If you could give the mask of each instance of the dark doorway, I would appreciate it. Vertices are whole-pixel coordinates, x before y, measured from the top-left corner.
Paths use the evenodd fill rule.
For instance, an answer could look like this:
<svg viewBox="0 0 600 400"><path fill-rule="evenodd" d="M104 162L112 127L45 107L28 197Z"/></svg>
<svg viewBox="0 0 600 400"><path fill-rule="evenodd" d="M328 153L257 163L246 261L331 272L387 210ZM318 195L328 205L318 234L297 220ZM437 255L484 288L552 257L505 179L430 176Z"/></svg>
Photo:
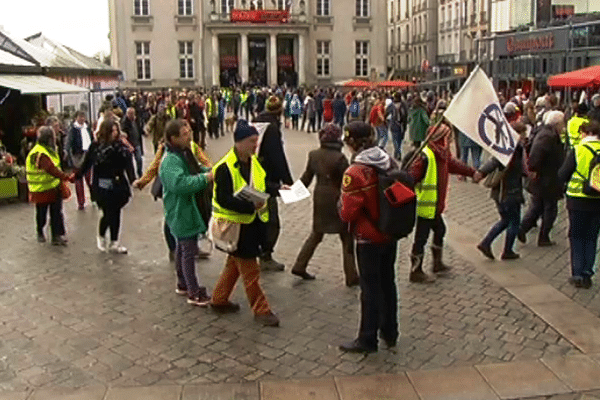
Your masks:
<svg viewBox="0 0 600 400"><path fill-rule="evenodd" d="M220 66L220 85L223 87L228 87L236 85L240 79L239 78L238 47L238 40L234 37L219 38Z"/></svg>
<svg viewBox="0 0 600 400"><path fill-rule="evenodd" d="M267 43L266 38L249 38L249 80L252 85L263 86L267 86Z"/></svg>
<svg viewBox="0 0 600 400"><path fill-rule="evenodd" d="M277 51L278 85L286 85L289 87L297 87L297 75L295 70L294 57L294 38L278 38L277 45Z"/></svg>

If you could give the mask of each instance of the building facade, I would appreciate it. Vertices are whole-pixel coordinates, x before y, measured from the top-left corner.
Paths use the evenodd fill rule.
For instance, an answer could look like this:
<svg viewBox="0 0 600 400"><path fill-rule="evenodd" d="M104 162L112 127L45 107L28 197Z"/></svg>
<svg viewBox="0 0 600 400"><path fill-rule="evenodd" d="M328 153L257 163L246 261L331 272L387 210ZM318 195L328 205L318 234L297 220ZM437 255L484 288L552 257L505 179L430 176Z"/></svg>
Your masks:
<svg viewBox="0 0 600 400"><path fill-rule="evenodd" d="M110 36L113 64L123 70L125 76L124 87L160 87L228 85L233 83L248 82L258 85L287 84L291 86L301 85L328 84L355 78L374 80L386 78L386 43L385 24L378 23L386 18L386 3L377 0L199 0L110 0Z"/></svg>

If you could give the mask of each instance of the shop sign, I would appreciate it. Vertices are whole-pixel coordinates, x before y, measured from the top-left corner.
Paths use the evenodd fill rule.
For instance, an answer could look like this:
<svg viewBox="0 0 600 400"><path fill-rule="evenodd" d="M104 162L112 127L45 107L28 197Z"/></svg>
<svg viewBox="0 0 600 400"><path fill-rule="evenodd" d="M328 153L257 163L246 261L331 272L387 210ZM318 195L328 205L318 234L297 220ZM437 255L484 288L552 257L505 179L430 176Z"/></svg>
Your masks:
<svg viewBox="0 0 600 400"><path fill-rule="evenodd" d="M249 10L233 9L231 12L231 22L267 23L270 22L287 23L290 19L290 14L289 10Z"/></svg>
<svg viewBox="0 0 600 400"><path fill-rule="evenodd" d="M293 68L294 64L293 56L291 55L280 55L279 54L277 63L279 68Z"/></svg>
<svg viewBox="0 0 600 400"><path fill-rule="evenodd" d="M511 37L507 39L506 44L506 48L509 54L517 52L530 51L545 50L554 48L554 33L550 33L545 35L526 37L528 38L521 38Z"/></svg>
<svg viewBox="0 0 600 400"><path fill-rule="evenodd" d="M220 67L226 69L237 68L238 66L238 57L236 56L225 55L220 57Z"/></svg>
<svg viewBox="0 0 600 400"><path fill-rule="evenodd" d="M575 13L575 6L573 5L552 5L552 14L554 19L564 19L574 15Z"/></svg>
<svg viewBox="0 0 600 400"><path fill-rule="evenodd" d="M508 35L497 37L494 42L495 56L513 55L520 54L535 53L543 51L566 51L568 47L568 37L569 35L568 28L561 27L557 29L541 31L536 33L518 34Z"/></svg>

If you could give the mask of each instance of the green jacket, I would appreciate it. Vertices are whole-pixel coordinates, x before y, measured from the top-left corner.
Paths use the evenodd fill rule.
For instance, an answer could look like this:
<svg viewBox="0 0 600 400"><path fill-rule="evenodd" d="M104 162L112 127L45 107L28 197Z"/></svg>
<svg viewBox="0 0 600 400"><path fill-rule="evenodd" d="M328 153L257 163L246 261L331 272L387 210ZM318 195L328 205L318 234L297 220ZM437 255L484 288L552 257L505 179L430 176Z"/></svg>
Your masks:
<svg viewBox="0 0 600 400"><path fill-rule="evenodd" d="M409 111L408 121L409 129L409 135L411 141L424 141L426 137L426 133L430 123L429 118L425 109L426 108L420 107L412 107Z"/></svg>
<svg viewBox="0 0 600 400"><path fill-rule="evenodd" d="M200 174L192 175L182 154L167 148L167 154L161 162L159 175L163 186L163 204L166 222L170 228L172 233L175 238L190 238L206 232L206 226L198 209L195 197L196 193L207 188L208 181L204 174Z"/></svg>

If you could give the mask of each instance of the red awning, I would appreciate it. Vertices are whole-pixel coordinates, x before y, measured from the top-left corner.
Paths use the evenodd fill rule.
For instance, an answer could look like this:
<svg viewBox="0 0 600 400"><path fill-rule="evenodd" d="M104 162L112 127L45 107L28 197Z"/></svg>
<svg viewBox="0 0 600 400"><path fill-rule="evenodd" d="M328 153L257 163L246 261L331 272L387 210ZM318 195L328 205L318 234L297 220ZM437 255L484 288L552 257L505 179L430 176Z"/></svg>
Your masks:
<svg viewBox="0 0 600 400"><path fill-rule="evenodd" d="M370 87L374 85L370 82L362 80L351 80L346 82L342 85L345 87Z"/></svg>
<svg viewBox="0 0 600 400"><path fill-rule="evenodd" d="M386 81L378 83L377 86L381 87L396 88L403 88L415 86L415 84L414 83L400 80L393 80L391 81Z"/></svg>
<svg viewBox="0 0 600 400"><path fill-rule="evenodd" d="M548 86L553 87L574 87L578 88L591 86L600 85L600 66L594 66L550 77L547 82Z"/></svg>

